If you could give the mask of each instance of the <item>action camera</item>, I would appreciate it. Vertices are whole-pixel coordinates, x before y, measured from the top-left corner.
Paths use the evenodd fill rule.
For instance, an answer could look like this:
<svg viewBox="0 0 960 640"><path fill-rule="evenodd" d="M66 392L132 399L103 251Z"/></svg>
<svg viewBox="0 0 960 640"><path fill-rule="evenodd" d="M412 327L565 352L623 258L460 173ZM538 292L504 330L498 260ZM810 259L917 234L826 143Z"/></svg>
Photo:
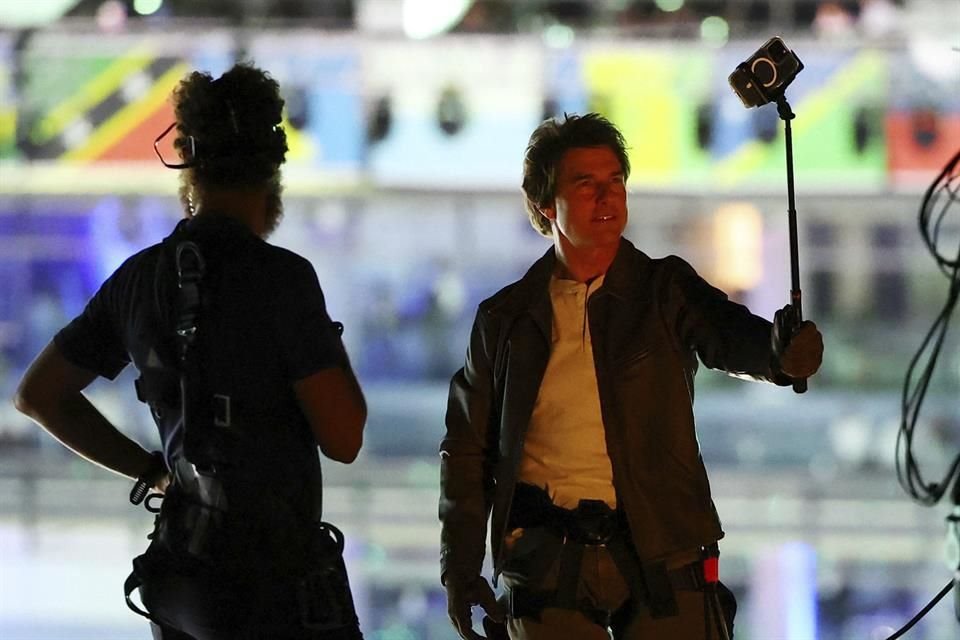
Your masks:
<svg viewBox="0 0 960 640"><path fill-rule="evenodd" d="M781 38L773 37L764 44L748 59L738 65L728 78L730 84L745 106L749 108L766 104L777 99L803 68L803 64L793 51L788 48Z"/></svg>

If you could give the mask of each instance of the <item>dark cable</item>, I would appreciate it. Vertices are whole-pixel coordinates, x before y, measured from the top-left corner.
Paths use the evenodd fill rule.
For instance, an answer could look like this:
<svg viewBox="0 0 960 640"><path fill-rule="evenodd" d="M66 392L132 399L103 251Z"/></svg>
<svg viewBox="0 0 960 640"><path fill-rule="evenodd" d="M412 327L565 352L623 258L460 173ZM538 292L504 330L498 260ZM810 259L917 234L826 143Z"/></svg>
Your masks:
<svg viewBox="0 0 960 640"><path fill-rule="evenodd" d="M910 629L943 598L950 592L954 585L952 578L939 593L913 618L900 629L890 636L884 640L897 640Z"/></svg>
<svg viewBox="0 0 960 640"><path fill-rule="evenodd" d="M913 451L913 436L920 410L949 327L951 317L960 298L960 244L955 257L949 258L940 252L938 245L943 222L951 206L960 211L960 153L958 151L928 188L921 204L918 222L921 235L938 266L950 282L946 301L909 365L906 373L901 402L902 411L896 446L896 470L898 481L912 499L924 505L934 505L942 498L960 467L960 453L954 458L941 481L936 483L925 483Z"/></svg>

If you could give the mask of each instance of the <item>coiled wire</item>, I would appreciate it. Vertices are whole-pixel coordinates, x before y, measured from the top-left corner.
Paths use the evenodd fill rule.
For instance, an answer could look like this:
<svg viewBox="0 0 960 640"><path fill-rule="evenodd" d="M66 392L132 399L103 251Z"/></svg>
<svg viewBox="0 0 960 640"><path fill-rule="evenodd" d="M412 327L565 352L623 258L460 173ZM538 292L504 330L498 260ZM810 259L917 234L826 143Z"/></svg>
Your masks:
<svg viewBox="0 0 960 640"><path fill-rule="evenodd" d="M913 437L921 407L926 394L960 294L960 242L952 256L947 256L939 247L941 236L948 213L960 214L960 151L958 151L928 188L921 203L918 220L919 229L924 242L942 272L949 280L947 299L907 369L901 399L901 419L896 446L896 470L898 481L912 499L924 505L934 505L942 498L960 467L960 450L956 455L940 482L925 482L913 452Z"/></svg>

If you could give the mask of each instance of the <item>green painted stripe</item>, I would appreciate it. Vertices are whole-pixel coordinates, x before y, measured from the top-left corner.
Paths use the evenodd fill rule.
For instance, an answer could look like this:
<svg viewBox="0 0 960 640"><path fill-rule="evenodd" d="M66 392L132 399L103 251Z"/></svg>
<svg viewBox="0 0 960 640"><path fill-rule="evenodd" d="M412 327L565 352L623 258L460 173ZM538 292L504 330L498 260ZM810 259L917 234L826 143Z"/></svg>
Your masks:
<svg viewBox="0 0 960 640"><path fill-rule="evenodd" d="M90 137L84 144L65 153L63 159L69 161L93 161L124 137L165 102L169 97L178 80L189 72L189 66L174 60L167 60L165 65L170 65L166 72L154 81L150 89L140 98L128 104L108 118Z"/></svg>
<svg viewBox="0 0 960 640"><path fill-rule="evenodd" d="M139 47L119 58L84 86L75 94L52 110L40 121L35 129L34 143L41 145L60 135L76 119L121 88L124 82L129 76L142 70L149 65L154 58L145 47Z"/></svg>

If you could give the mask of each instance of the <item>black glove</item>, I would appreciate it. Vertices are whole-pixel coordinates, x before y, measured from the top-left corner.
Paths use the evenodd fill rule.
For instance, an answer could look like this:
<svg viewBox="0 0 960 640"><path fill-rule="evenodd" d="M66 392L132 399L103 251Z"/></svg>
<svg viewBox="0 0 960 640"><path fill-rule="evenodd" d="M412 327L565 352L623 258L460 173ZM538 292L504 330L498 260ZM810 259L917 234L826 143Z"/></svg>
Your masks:
<svg viewBox="0 0 960 640"><path fill-rule="evenodd" d="M489 583L479 575L470 578L448 575L445 579L445 583L448 605L448 615L455 629L463 640L484 640L484 636L479 635L473 630L471 615L473 606L480 606L494 623L501 623L504 618L503 612Z"/></svg>
<svg viewBox="0 0 960 640"><path fill-rule="evenodd" d="M822 363L823 347L822 336L814 323L809 321L798 322L797 315L794 307L788 304L775 314L771 333L772 349L776 362L776 368L785 375L795 379L805 379L816 373Z"/></svg>
<svg viewBox="0 0 960 640"><path fill-rule="evenodd" d="M510 640L505 622L493 620L490 616L484 616L482 624L488 640Z"/></svg>

